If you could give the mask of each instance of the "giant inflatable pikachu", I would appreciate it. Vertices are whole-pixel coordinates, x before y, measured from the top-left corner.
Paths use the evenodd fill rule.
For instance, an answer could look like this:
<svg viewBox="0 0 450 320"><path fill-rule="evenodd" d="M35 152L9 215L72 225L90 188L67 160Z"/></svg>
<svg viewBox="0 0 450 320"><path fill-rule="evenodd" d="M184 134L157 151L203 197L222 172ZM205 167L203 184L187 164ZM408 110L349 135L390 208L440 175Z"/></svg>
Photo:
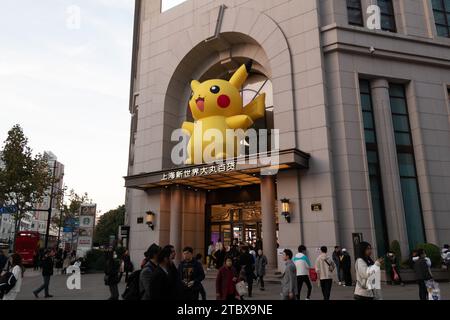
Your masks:
<svg viewBox="0 0 450 320"><path fill-rule="evenodd" d="M188 148L188 157L185 164L200 164L204 163L203 153L208 146L212 142L206 131L212 129L222 133L224 143L222 152L217 152L212 156L218 161L238 156L237 155L239 142L233 137L233 141L226 141L226 133L228 129L236 130L239 129L246 130L251 127L256 120L265 117L265 96L264 92L250 103L244 107L242 97L240 91L247 78L252 67L252 60L246 64L241 66L234 74L229 81L217 79L206 81L202 83L195 80L191 82L192 94L189 104L195 123L187 122L183 123L183 129L186 134L190 136ZM227 144L233 142L235 146L233 154L227 154Z"/></svg>

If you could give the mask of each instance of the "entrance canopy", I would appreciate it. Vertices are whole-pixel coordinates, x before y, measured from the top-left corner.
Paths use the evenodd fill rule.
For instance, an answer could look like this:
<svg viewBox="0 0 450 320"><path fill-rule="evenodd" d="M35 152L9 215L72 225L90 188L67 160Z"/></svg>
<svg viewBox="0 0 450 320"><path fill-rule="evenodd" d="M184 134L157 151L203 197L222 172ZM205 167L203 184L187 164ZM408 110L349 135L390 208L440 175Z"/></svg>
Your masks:
<svg viewBox="0 0 450 320"><path fill-rule="evenodd" d="M174 185L181 185L195 189L212 190L242 186L246 186L260 183L260 178L261 170L274 171L272 172L291 169L308 169L309 163L310 155L296 149L292 149L279 152L279 163L275 165L266 164L259 160L268 156L260 154L246 157L245 162L241 159L231 159L221 163L205 165L198 165L182 167L155 172L136 175L125 177L125 187L133 189L145 190L157 188L162 188Z"/></svg>

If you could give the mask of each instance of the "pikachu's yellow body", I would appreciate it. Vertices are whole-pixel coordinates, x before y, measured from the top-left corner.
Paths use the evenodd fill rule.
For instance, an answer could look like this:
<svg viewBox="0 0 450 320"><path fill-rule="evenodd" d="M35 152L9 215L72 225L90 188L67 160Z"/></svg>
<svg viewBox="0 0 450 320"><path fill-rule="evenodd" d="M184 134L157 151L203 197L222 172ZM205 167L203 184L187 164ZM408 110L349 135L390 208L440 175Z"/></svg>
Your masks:
<svg viewBox="0 0 450 320"><path fill-rule="evenodd" d="M246 130L253 125L254 121L264 117L265 113L265 94L262 94L248 105L244 107L240 91L249 74L251 67L251 62L246 65L242 65L236 72L229 81L217 79L206 81L202 83L195 80L191 82L192 94L189 104L195 122L186 122L182 125L184 130L190 137L190 141L188 147L188 158L185 164L199 164L204 163L203 155L205 151L214 141L209 135L220 132L223 138L223 147L222 152L211 153L216 160L221 160L236 157L239 149L239 142L233 137L234 141L227 141L227 129L235 130L239 129ZM231 155L227 147L232 142L235 146Z"/></svg>

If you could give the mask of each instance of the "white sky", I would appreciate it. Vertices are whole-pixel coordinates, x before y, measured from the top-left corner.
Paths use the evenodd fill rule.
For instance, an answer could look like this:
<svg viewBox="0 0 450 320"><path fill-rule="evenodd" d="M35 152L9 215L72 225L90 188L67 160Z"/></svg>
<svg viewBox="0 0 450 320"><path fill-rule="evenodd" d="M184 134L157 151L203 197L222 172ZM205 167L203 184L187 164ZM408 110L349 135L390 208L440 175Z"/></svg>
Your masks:
<svg viewBox="0 0 450 320"><path fill-rule="evenodd" d="M162 0L162 6L161 11L163 12L172 8L187 0Z"/></svg>
<svg viewBox="0 0 450 320"><path fill-rule="evenodd" d="M22 126L34 152L52 151L65 166L65 184L79 193L88 192L103 213L124 203L125 193L123 177L127 172L130 119L128 104L134 8L134 0L0 0L0 142L2 146L8 131L16 122ZM76 13L80 9L80 20ZM78 29L77 21L81 22Z"/></svg>

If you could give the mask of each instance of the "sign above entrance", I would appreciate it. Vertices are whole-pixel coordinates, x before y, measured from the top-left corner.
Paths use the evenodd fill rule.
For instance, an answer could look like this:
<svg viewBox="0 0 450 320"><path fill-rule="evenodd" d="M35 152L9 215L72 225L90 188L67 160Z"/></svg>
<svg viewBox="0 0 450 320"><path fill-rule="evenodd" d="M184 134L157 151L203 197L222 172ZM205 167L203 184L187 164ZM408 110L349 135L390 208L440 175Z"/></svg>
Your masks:
<svg viewBox="0 0 450 320"><path fill-rule="evenodd" d="M196 168L171 171L163 174L161 181L170 181L195 177L200 177L212 175L229 172L232 172L236 170L236 161L230 161L225 163L213 165L208 165L198 168L197 166Z"/></svg>

